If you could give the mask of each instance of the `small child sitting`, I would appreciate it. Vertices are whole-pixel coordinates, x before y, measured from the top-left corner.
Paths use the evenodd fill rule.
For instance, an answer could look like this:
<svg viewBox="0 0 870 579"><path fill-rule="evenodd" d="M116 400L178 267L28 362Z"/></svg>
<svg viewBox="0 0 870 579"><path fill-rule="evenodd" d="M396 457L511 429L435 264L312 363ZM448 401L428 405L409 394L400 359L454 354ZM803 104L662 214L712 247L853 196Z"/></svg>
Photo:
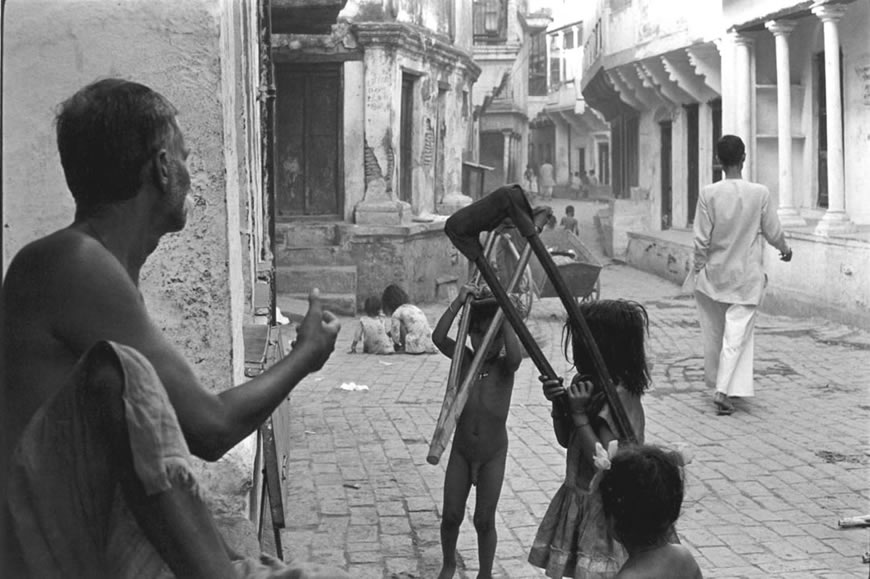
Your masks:
<svg viewBox="0 0 870 579"><path fill-rule="evenodd" d="M366 315L361 317L352 342L350 352L355 354L357 345L362 339L363 345L362 353L383 354L390 354L394 353L393 343L387 332L387 320L381 313L381 300L376 296L371 296L364 301L364 311Z"/></svg>
<svg viewBox="0 0 870 579"><path fill-rule="evenodd" d="M562 218L560 224L561 227L574 234L579 236L579 227L577 219L574 216L575 211L573 205L568 205L565 210L565 214Z"/></svg>
<svg viewBox="0 0 870 579"><path fill-rule="evenodd" d="M602 474L599 485L605 516L613 533L627 550L629 556L614 579L702 579L701 570L688 549L682 545L670 543L674 525L679 516L684 494L684 481L681 467L683 460L680 454L649 445L632 445L618 450L610 460L610 465Z"/></svg>

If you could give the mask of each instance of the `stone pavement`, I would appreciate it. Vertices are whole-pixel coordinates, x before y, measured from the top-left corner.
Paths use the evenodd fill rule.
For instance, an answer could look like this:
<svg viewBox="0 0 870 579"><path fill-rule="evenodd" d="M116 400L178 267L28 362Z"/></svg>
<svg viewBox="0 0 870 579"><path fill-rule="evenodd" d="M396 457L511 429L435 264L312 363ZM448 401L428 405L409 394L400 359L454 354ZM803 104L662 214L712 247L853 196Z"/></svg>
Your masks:
<svg viewBox="0 0 870 579"><path fill-rule="evenodd" d="M870 436L870 334L819 320L760 315L756 340L756 397L739 402L738 413L718 418L703 380L700 334L692 299L680 296L676 285L622 265L610 264L602 271L602 298L632 298L646 305L650 318L649 351L655 387L644 397L648 442L669 445L685 441L694 451L694 461L686 468L687 494L677 532L693 553L707 578L868 577L860 558L868 546L868 530L838 530L838 518L870 513ZM322 371L306 379L292 394L292 457L283 468L288 478L287 527L282 533L285 555L341 565L357 578L435 577L440 567L439 519L446 454L436 467L425 460L442 399L450 360L438 354L379 356L348 353L353 321L345 318L336 352ZM525 561L538 524L564 475L565 454L552 433L548 402L543 398L534 365L526 358L517 375L509 421L510 450L497 521L499 540L494 574L504 578L532 578L544 576ZM536 301L530 320L534 335L542 337L542 349L557 370L571 376L560 347L563 316L557 299ZM476 537L471 521L473 490L459 542L460 568L456 577L476 577ZM446 303L424 306L433 326ZM338 388L344 382L368 385L369 391L351 392Z"/></svg>

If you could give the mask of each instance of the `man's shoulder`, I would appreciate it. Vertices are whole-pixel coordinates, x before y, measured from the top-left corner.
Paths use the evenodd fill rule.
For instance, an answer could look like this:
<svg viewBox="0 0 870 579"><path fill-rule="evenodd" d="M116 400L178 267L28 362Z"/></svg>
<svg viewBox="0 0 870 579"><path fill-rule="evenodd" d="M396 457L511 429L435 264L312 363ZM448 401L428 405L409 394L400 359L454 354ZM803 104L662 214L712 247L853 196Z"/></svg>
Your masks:
<svg viewBox="0 0 870 579"><path fill-rule="evenodd" d="M40 294L50 294L54 288L65 293L75 290L77 280L88 280L90 285L104 285L117 275L120 265L102 245L92 238L77 231L68 228L59 230L24 246L16 255L10 264L4 284L27 292L31 286L40 287Z"/></svg>

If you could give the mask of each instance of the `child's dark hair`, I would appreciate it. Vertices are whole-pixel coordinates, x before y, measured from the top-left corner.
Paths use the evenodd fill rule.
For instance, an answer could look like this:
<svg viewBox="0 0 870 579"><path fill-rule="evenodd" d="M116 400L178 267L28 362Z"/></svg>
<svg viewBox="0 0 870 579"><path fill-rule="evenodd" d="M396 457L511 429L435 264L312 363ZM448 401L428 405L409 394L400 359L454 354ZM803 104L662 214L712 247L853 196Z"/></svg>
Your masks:
<svg viewBox="0 0 870 579"><path fill-rule="evenodd" d="M371 296L365 299L364 306L364 311L368 317L376 317L380 314L381 308L381 299L376 296Z"/></svg>
<svg viewBox="0 0 870 579"><path fill-rule="evenodd" d="M383 292L381 299L382 306L384 311L387 315L391 315L397 308L404 304L409 303L410 299L408 295L401 287L396 284L390 284Z"/></svg>
<svg viewBox="0 0 870 579"><path fill-rule="evenodd" d="M680 459L676 453L651 445L631 445L620 449L612 459L610 469L603 472L599 485L605 515L612 521L614 533L622 543L638 546L649 546L659 544L666 540L672 526L679 516L684 495L684 482Z"/></svg>
<svg viewBox="0 0 870 579"><path fill-rule="evenodd" d="M648 330L648 316L644 307L637 302L624 300L599 300L579 303L580 310L595 340L604 362L613 380L620 383L633 394L640 395L648 388L650 381L645 352L645 335ZM566 323L564 337L564 353L567 358L570 346L573 356L573 363L578 372L585 374L593 374L592 358L578 335L579 329L571 327L570 320Z"/></svg>
<svg viewBox="0 0 870 579"><path fill-rule="evenodd" d="M565 210L566 214L566 215L570 215L573 216L575 210L573 205L567 205Z"/></svg>

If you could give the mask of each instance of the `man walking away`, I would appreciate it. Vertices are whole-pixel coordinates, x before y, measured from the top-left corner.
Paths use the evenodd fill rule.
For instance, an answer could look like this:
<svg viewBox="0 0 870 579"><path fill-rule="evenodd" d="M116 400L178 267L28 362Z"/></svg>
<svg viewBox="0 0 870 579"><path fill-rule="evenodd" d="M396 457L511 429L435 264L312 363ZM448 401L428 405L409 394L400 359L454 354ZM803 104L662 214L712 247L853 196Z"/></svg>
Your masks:
<svg viewBox="0 0 870 579"><path fill-rule="evenodd" d="M754 329L758 309L767 284L767 277L763 269L764 238L780 252L780 259L789 262L793 253L786 241L770 192L765 186L744 180L742 174L745 158L745 148L741 138L726 134L717 142L717 154L723 167L724 179L703 188L699 196L694 224L694 266L692 275L704 344L705 381L708 387L715 388L714 402L718 415L728 415L736 410L729 398L754 396L753 371Z"/></svg>

